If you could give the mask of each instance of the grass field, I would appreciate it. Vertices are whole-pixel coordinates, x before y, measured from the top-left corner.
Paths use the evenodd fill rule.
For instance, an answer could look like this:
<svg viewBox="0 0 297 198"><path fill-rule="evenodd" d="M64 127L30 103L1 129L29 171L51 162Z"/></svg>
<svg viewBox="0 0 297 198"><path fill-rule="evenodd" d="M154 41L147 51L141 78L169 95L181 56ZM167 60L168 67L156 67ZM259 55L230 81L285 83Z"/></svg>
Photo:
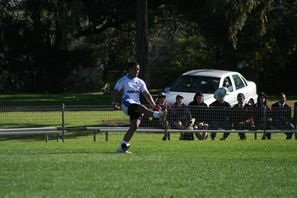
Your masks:
<svg viewBox="0 0 297 198"><path fill-rule="evenodd" d="M65 142L57 142L52 140L45 144L41 139L31 138L18 140L14 139L5 139L0 141L0 197L121 197L278 197L296 197L297 191L297 154L297 140L285 141L285 134L273 134L271 141L253 140L253 134L248 134L248 140L240 142L237 134L233 134L225 141L214 140L198 141L178 141L178 134L172 137L172 141L161 141L162 134L136 134L132 141L132 155L114 153L123 135L118 133L109 136L109 142L104 142L104 134L98 135L97 142L92 142L92 136L87 134L74 136L70 134L66 136ZM70 105L110 104L110 97L99 94L48 95L40 94L8 94L0 96L0 105L59 105L63 103ZM60 126L61 112L7 112L3 111L0 115L0 127L9 127L42 126L46 125ZM78 131L85 126L95 125L107 118L104 111L94 111L88 112L74 111L65 113L65 124L68 129L78 127ZM123 119L122 112L113 112L109 119ZM218 134L219 139L222 134Z"/></svg>
<svg viewBox="0 0 297 198"><path fill-rule="evenodd" d="M296 197L297 191L297 157L296 153L297 147L297 140L284 141L284 134L273 136L273 140L268 141L256 140L239 141L235 133L226 141L180 141L174 138L170 141L161 141L161 134L155 134L148 137L136 135L132 142L132 155L126 154L118 154L114 152L119 142L121 135L106 142L102 140L94 143L83 139L67 140L63 143L52 141L48 143L24 141L1 141L0 146L0 187L0 197Z"/></svg>

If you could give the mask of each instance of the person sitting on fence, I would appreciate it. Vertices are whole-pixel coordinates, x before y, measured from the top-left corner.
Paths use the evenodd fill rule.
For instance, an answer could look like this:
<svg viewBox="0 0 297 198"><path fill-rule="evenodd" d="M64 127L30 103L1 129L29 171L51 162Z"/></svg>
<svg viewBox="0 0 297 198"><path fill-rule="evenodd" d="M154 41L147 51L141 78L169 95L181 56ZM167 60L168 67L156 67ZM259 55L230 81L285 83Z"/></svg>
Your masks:
<svg viewBox="0 0 297 198"><path fill-rule="evenodd" d="M146 117L142 117L140 127L164 128L166 127L166 123L168 127L168 121L163 119L160 119L152 117L148 117L144 116ZM160 92L156 100L155 99L155 103L158 109L161 109L161 111L169 110L171 109L171 105L166 101L166 96L164 92ZM151 110L155 110L157 109L153 109ZM149 109L149 106L148 107Z"/></svg>
<svg viewBox="0 0 297 198"><path fill-rule="evenodd" d="M172 128L181 129L191 129L193 122L191 114L189 110L188 106L185 105L183 101L183 96L179 95L177 95L176 98L176 103L171 107L171 111L169 111L169 121L170 125ZM193 133L184 132L186 133L181 133L180 140L194 140L194 138Z"/></svg>
<svg viewBox="0 0 297 198"><path fill-rule="evenodd" d="M219 89L215 92L219 92L223 93L218 95L214 94L216 101L215 101L209 105L210 114L211 116L209 119L210 128L213 130L222 129L228 130L231 129L231 126L229 118L230 113L231 109L231 104L224 100L224 99L227 92L226 88L221 87L223 88L217 88ZM224 140L228 137L230 133L229 132L225 132L220 140ZM211 135L211 139L214 140L216 136L216 132L212 132Z"/></svg>
<svg viewBox="0 0 297 198"><path fill-rule="evenodd" d="M259 130L262 130L271 129L271 124L269 120L270 116L271 109L270 108L267 104L267 96L264 92L260 92L258 95L257 102L253 107L253 112L255 128ZM271 139L271 133L264 132L262 138L263 140L267 139Z"/></svg>
<svg viewBox="0 0 297 198"><path fill-rule="evenodd" d="M271 104L272 125L274 129L286 130L288 129L293 130L294 128L291 117L291 107L287 104L286 103L286 96L284 93L280 93L279 95L278 102ZM286 135L286 139L291 139L293 134L294 133L285 133Z"/></svg>
<svg viewBox="0 0 297 198"><path fill-rule="evenodd" d="M166 101L166 94L163 92L161 92L158 96L158 97L155 102L161 109L163 112L166 108L166 110L170 110L171 109L171 105Z"/></svg>
<svg viewBox="0 0 297 198"><path fill-rule="evenodd" d="M161 109L163 111L167 110L169 111L171 110L171 106L166 100L166 94L163 92L161 92L158 96L158 97L155 102L157 106L158 105ZM166 120L162 120L154 118L153 120L155 124L156 122L157 124L157 126L163 128L165 128L169 126L169 122ZM163 140L165 140L170 139L170 135L169 133L165 133L162 139Z"/></svg>
<svg viewBox="0 0 297 198"><path fill-rule="evenodd" d="M206 116L208 112L207 111L208 107L206 103L204 101L204 97L202 92L198 91L195 95L192 102L189 103L189 108L192 116L195 121L193 125L194 130L197 129L201 130L202 129L206 130L208 129L208 125ZM201 140L206 140L208 135L206 132L200 133L196 132L195 134L198 139Z"/></svg>
<svg viewBox="0 0 297 198"><path fill-rule="evenodd" d="M247 103L245 103L245 96L242 92L237 95L237 99L238 103L233 106L232 109L232 120L234 128L238 130L242 130L246 129L248 130L252 128L253 126L253 117L251 109L251 105ZM246 138L245 133L240 133L242 132L238 133L241 140L245 140Z"/></svg>

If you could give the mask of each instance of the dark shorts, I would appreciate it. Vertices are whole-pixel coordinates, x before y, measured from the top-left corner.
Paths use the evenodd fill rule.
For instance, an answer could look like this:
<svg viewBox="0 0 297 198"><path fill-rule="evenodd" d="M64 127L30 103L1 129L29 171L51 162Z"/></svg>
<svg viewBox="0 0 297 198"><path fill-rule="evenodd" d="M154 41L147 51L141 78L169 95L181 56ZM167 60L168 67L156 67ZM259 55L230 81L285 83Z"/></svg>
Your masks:
<svg viewBox="0 0 297 198"><path fill-rule="evenodd" d="M139 112L139 107L138 109L139 105L137 104L130 104L128 108L128 115L130 116L130 120L140 119L142 117L142 113Z"/></svg>

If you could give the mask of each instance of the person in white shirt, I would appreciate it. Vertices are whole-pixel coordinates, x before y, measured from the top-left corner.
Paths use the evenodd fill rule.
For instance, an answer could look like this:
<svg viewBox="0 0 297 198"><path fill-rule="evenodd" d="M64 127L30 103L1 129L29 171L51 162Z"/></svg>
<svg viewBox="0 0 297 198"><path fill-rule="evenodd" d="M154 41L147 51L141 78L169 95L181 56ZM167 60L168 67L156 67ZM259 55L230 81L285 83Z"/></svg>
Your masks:
<svg viewBox="0 0 297 198"><path fill-rule="evenodd" d="M136 131L140 124L142 115L155 118L166 119L167 111L161 111L160 106L156 105L150 93L149 92L145 83L142 79L138 78L139 70L140 72L140 67L138 63L134 62L129 62L127 66L128 71L127 75L126 75L118 80L111 95L112 97L112 103L115 109L121 109L125 114L130 116L130 126L128 130L125 134L121 143L116 152L125 153L131 153L127 151L130 146L129 142L133 136L134 132ZM140 94L142 93L147 101L154 111L147 108L147 107L140 103ZM117 95L122 95L121 104L116 101Z"/></svg>

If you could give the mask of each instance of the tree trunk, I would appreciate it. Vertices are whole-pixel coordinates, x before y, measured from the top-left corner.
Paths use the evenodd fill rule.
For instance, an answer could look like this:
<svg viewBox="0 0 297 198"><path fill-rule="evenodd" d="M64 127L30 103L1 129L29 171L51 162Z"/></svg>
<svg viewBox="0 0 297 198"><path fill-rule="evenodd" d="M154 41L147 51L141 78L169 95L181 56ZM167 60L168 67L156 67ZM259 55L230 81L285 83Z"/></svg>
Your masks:
<svg viewBox="0 0 297 198"><path fill-rule="evenodd" d="M136 14L136 59L139 64L140 64L141 68L141 72L140 74L142 78L146 81L147 86L149 86L150 82L149 80L150 76L149 68L148 63L148 20L147 11L148 13L147 6L147 0L136 0L137 7Z"/></svg>

